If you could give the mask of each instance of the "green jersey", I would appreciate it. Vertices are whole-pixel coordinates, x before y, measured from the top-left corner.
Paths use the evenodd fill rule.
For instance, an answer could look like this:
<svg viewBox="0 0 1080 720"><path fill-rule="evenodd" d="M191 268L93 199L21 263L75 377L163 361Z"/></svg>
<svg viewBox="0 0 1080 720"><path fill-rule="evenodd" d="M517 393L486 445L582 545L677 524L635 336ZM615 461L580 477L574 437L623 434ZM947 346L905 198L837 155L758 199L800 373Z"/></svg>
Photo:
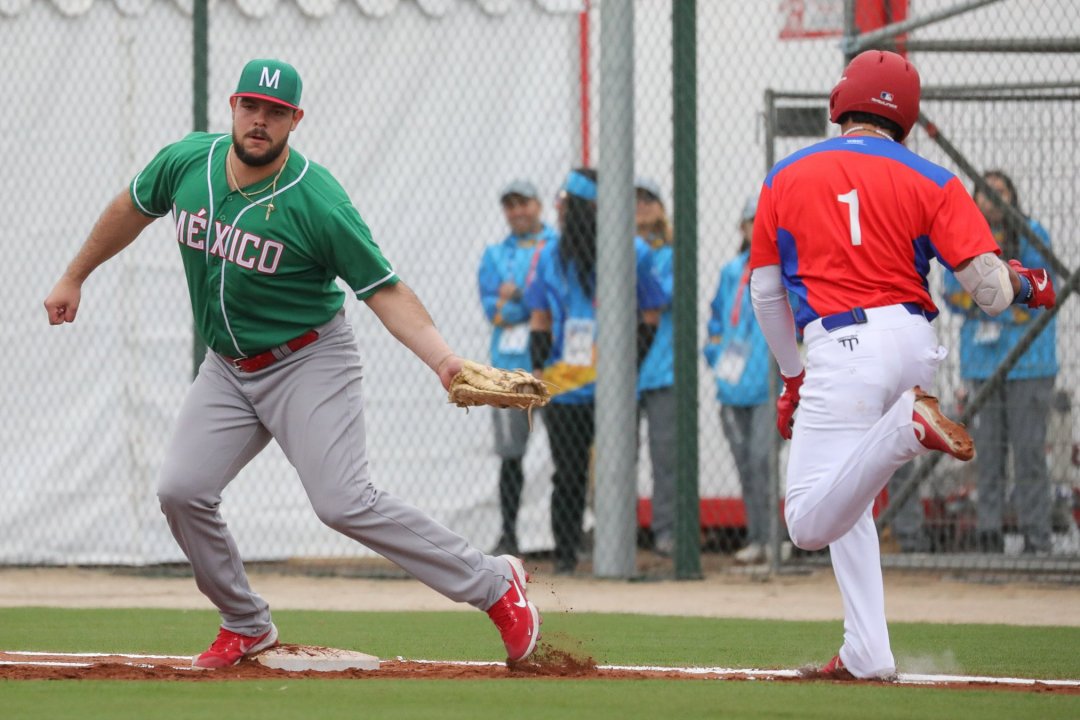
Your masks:
<svg viewBox="0 0 1080 720"><path fill-rule="evenodd" d="M399 278L373 241L369 229L339 183L325 169L291 149L273 195L273 212L268 211L272 191L253 186L242 188L254 202L231 190L226 178L226 158L232 135L193 133L164 149L131 181L129 193L138 211L159 218L171 212L185 271L197 331L209 348L228 357L248 356L279 345L329 321L343 305L345 294L334 280L341 277L361 301Z"/></svg>

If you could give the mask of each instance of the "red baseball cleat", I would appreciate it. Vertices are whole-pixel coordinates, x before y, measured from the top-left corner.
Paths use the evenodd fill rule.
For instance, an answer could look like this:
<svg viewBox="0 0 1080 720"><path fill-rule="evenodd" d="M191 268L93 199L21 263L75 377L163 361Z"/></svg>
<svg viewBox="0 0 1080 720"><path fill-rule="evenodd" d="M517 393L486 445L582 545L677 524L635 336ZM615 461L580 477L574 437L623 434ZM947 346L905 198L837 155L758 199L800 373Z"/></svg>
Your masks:
<svg viewBox="0 0 1080 720"><path fill-rule="evenodd" d="M525 590L529 577L519 559L510 555L503 555L499 557L506 561L511 568L510 589L486 611L500 632L506 649L508 662L515 662L526 659L534 652L539 636L540 625L542 621L538 610L527 598Z"/></svg>
<svg viewBox="0 0 1080 720"><path fill-rule="evenodd" d="M237 664L243 657L252 655L278 644L278 630L272 623L270 629L264 634L254 637L238 634L221 627L217 637L208 650L196 657L192 663L192 667L208 669L227 667Z"/></svg>
<svg viewBox="0 0 1080 720"><path fill-rule="evenodd" d="M855 679L852 673L846 669L839 655L835 655L822 669L821 672L823 676L841 680Z"/></svg>
<svg viewBox="0 0 1080 720"><path fill-rule="evenodd" d="M962 461L970 461L974 455L974 443L964 426L949 419L940 410L937 398L924 392L919 386L914 386L915 402L912 420L915 434L920 443L929 449L944 452Z"/></svg>

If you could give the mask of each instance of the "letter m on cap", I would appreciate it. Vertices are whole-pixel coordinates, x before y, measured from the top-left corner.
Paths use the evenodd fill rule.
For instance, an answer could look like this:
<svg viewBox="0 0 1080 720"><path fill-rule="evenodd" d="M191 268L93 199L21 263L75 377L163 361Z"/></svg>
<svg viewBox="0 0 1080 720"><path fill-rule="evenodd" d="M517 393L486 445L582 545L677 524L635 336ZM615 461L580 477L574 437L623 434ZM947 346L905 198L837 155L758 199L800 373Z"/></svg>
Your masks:
<svg viewBox="0 0 1080 720"><path fill-rule="evenodd" d="M264 66L261 72L259 83L260 86L269 87L276 89L279 87L280 73L280 69L275 69L271 76L269 68Z"/></svg>

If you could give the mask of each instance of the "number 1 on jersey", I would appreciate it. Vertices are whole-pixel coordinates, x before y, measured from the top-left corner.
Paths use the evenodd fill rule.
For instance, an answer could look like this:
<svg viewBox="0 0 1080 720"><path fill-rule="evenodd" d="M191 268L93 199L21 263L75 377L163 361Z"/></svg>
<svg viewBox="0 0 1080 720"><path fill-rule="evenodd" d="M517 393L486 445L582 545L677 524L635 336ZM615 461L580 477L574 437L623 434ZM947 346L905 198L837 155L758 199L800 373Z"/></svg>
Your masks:
<svg viewBox="0 0 1080 720"><path fill-rule="evenodd" d="M857 246L861 245L861 227L859 217L859 203L857 189L852 189L847 193L836 196L839 202L848 205L851 241L852 245Z"/></svg>

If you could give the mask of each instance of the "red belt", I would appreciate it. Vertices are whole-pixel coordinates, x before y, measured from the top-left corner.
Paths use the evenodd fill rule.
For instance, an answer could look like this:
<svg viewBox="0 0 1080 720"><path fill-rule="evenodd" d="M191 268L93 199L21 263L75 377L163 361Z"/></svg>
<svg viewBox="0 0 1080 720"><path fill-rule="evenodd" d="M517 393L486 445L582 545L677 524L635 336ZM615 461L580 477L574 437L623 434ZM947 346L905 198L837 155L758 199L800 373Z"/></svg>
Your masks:
<svg viewBox="0 0 1080 720"><path fill-rule="evenodd" d="M317 340L319 336L318 331L310 330L302 335L290 340L279 346L252 356L241 358L231 358L223 356L234 368L243 372L255 372L271 365Z"/></svg>

